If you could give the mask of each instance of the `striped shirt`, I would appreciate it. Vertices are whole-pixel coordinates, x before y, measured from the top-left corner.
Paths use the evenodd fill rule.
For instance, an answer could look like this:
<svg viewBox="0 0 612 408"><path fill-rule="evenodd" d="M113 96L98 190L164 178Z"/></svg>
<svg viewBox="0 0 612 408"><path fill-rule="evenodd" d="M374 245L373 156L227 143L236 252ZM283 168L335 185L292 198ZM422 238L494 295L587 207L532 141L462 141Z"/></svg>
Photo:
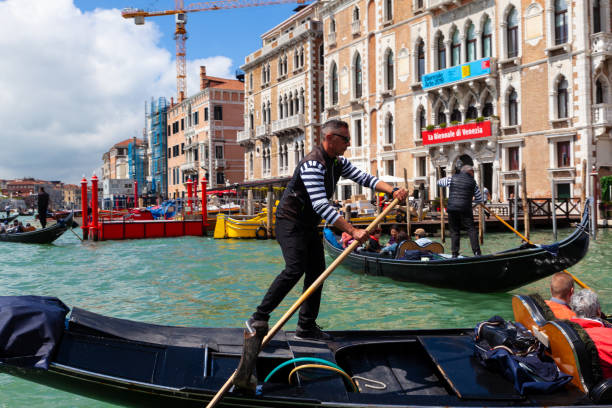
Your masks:
<svg viewBox="0 0 612 408"><path fill-rule="evenodd" d="M340 214L335 208L331 206L327 197L325 186L324 177L326 170L325 166L320 162L313 160L309 160L302 164L300 171L300 176L304 184L311 201L313 209L316 213L332 225L340 218ZM360 185L374 189L377 184L380 180L373 176L362 171L350 163L346 158L339 156L338 159L342 165L341 176L352 180Z"/></svg>
<svg viewBox="0 0 612 408"><path fill-rule="evenodd" d="M483 197L479 188L477 184L475 184L474 189L474 195L473 193L475 203L484 203ZM445 187L450 187L452 181L452 177L449 176L441 179L437 182L438 186Z"/></svg>

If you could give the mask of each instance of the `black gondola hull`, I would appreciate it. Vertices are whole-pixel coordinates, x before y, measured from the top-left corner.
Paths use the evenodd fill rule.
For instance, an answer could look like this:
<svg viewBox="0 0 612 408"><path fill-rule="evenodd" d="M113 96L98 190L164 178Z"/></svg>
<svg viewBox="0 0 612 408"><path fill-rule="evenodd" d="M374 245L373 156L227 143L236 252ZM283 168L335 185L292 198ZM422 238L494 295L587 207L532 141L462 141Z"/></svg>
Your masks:
<svg viewBox="0 0 612 408"><path fill-rule="evenodd" d="M17 233L4 233L0 234L0 241L25 243L46 244L51 243L61 236L66 230L72 227L73 223L73 215L71 212L68 216L54 224L46 228L29 232Z"/></svg>
<svg viewBox="0 0 612 408"><path fill-rule="evenodd" d="M544 248L518 248L488 255L453 259L423 261L399 260L362 254L354 252L346 257L342 265L352 271L369 275L388 277L398 281L414 282L436 287L448 288L480 293L508 291L541 279L568 268L580 261L587 254L589 243L588 225L590 216L586 210L581 222L570 236L559 242L556 254ZM342 249L337 248L324 238L325 249L331 257L336 258L342 253Z"/></svg>

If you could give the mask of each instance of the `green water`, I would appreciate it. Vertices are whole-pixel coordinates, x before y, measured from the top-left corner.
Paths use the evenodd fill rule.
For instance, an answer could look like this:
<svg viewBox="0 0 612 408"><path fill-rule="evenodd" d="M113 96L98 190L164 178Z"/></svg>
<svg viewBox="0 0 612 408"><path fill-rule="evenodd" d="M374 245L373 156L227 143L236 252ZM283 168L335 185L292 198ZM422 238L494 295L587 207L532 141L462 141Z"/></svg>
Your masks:
<svg viewBox="0 0 612 408"><path fill-rule="evenodd" d="M17 295L28 294L57 296L69 306L78 306L101 314L159 324L195 326L241 326L261 299L269 284L283 266L279 246L275 241L221 240L199 237L82 243L69 230L51 246L0 243L0 295ZM325 283L319 324L327 329L393 329L471 327L495 314L512 319L511 298L513 293L538 292L548 297L547 278L510 293L476 294L396 282L386 278L358 275L339 267ZM4 375L0 375L0 408L43 407L112 407L107 404L51 389ZM598 291L604 311L612 312L612 231L600 229L599 240L591 244L588 256L569 271ZM519 245L513 233L494 233L486 236L483 252L488 253ZM301 293L295 289L271 319L275 322ZM551 231L538 230L532 233L532 242L552 243ZM294 317L286 326L293 331L296 321ZM561 230L560 238L567 236L572 230ZM465 253L468 242L465 236L461 242Z"/></svg>

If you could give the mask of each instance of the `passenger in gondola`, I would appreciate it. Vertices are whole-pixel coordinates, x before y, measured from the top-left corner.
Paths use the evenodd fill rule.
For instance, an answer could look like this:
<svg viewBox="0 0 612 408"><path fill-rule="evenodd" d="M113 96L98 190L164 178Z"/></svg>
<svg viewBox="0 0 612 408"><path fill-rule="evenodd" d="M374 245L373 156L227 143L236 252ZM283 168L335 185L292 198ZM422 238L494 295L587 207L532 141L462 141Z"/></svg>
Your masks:
<svg viewBox="0 0 612 408"><path fill-rule="evenodd" d="M408 236L406 232L402 230L398 232L396 237L396 241L390 245L385 246L381 251L381 255L385 255L391 257L391 258L395 258L397 251L397 249L400 244L408 239Z"/></svg>
<svg viewBox="0 0 612 408"><path fill-rule="evenodd" d="M26 223L26 226L24 228L24 232L29 232L34 231L37 229L29 223Z"/></svg>
<svg viewBox="0 0 612 408"><path fill-rule="evenodd" d="M396 224L395 224L391 226L390 233L391 238L389 240L386 246L389 246L397 243L398 237L400 230L399 226Z"/></svg>
<svg viewBox="0 0 612 408"><path fill-rule="evenodd" d="M382 247L380 243L380 239L382 234L382 230L380 228L376 228L369 237L366 244L365 249L366 251L371 252L378 253L381 251Z"/></svg>
<svg viewBox="0 0 612 408"><path fill-rule="evenodd" d="M610 323L601 317L601 307L597 295L591 290L587 289L583 289L572 296L570 303L571 308L577 315L570 320L579 324L587 333L595 345L598 352L602 371L605 378L612 378L612 327Z"/></svg>
<svg viewBox="0 0 612 408"><path fill-rule="evenodd" d="M551 299L545 301L558 319L570 319L576 316L575 312L570 307L570 301L574 292L574 280L570 275L564 272L558 272L553 275L551 279L550 285Z"/></svg>
<svg viewBox="0 0 612 408"><path fill-rule="evenodd" d="M415 230L415 238L414 242L420 247L424 247L432 243L433 241L425 236L427 235L423 228L419 228Z"/></svg>
<svg viewBox="0 0 612 408"><path fill-rule="evenodd" d="M342 248L347 248L354 240L352 235L345 231L343 232L342 233L341 238ZM352 225L352 222L348 221L346 222L351 225Z"/></svg>
<svg viewBox="0 0 612 408"><path fill-rule="evenodd" d="M23 224L17 220L15 220L14 219L13 226L6 231L9 233L18 233L23 232Z"/></svg>

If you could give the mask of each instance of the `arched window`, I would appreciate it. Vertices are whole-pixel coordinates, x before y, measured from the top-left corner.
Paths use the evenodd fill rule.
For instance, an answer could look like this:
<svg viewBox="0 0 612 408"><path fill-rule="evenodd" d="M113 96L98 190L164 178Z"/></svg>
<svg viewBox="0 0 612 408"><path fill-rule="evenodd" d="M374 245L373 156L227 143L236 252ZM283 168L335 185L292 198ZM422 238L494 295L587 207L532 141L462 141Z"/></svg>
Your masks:
<svg viewBox="0 0 612 408"><path fill-rule="evenodd" d="M280 97L279 98L279 119L283 119L284 117L284 108L282 96Z"/></svg>
<svg viewBox="0 0 612 408"><path fill-rule="evenodd" d="M300 110L299 108L299 113L304 114L305 110L305 98L304 91L302 88L300 91L300 97L299 104Z"/></svg>
<svg viewBox="0 0 612 408"><path fill-rule="evenodd" d="M335 106L338 102L338 76L337 67L335 63L333 63L331 71L331 104Z"/></svg>
<svg viewBox="0 0 612 408"><path fill-rule="evenodd" d="M518 111L517 94L514 88L508 95L508 126L514 126L518 124Z"/></svg>
<svg viewBox="0 0 612 408"><path fill-rule="evenodd" d="M330 21L330 31L331 33L335 33L336 31L336 24L335 19L331 18Z"/></svg>
<svg viewBox="0 0 612 408"><path fill-rule="evenodd" d="M447 120L446 117L443 106L440 106L437 111L436 116L436 124L439 125L444 123L445 124Z"/></svg>
<svg viewBox="0 0 612 408"><path fill-rule="evenodd" d="M555 44L562 44L568 42L568 37L567 4L566 0L555 0L554 12L555 16Z"/></svg>
<svg viewBox="0 0 612 408"><path fill-rule="evenodd" d="M456 29L453 34L452 40L451 55L451 66L455 66L460 64L461 46L460 38L458 29L457 31Z"/></svg>
<svg viewBox="0 0 612 408"><path fill-rule="evenodd" d="M460 122L461 120L461 113L457 106L455 106L451 113L451 122Z"/></svg>
<svg viewBox="0 0 612 408"><path fill-rule="evenodd" d="M299 57L300 67L303 67L304 65L304 49L302 48L300 48L299 53Z"/></svg>
<svg viewBox="0 0 612 408"><path fill-rule="evenodd" d="M353 21L359 21L360 19L359 13L359 9L358 7L354 7L353 12Z"/></svg>
<svg viewBox="0 0 612 408"><path fill-rule="evenodd" d="M424 44L423 40L420 40L417 47L417 68L418 82L421 82L422 78L422 77L425 73L425 57Z"/></svg>
<svg viewBox="0 0 612 408"><path fill-rule="evenodd" d="M476 100L472 99L469 104L466 113L466 119L475 119L478 117L478 113L477 109L475 105L475 101Z"/></svg>
<svg viewBox="0 0 612 408"><path fill-rule="evenodd" d="M267 65L266 74L266 83L269 83L271 79L271 70L269 62Z"/></svg>
<svg viewBox="0 0 612 408"><path fill-rule="evenodd" d="M424 130L427 126L425 110L423 107L420 107L419 114L419 130L421 134L423 130L423 128Z"/></svg>
<svg viewBox="0 0 612 408"><path fill-rule="evenodd" d="M354 73L355 93L355 97L359 99L362 95L362 71L361 58L359 53L357 53L355 59Z"/></svg>
<svg viewBox="0 0 612 408"><path fill-rule="evenodd" d="M508 58L512 58L518 56L518 30L519 16L517 10L513 7L509 13L507 19L507 48Z"/></svg>
<svg viewBox="0 0 612 408"><path fill-rule="evenodd" d="M485 101L482 112L482 116L485 117L489 117L493 115L494 114L493 103L492 97L489 94L485 100Z"/></svg>
<svg viewBox="0 0 612 408"><path fill-rule="evenodd" d="M388 21L393 19L393 0L385 0L385 21Z"/></svg>
<svg viewBox="0 0 612 408"><path fill-rule="evenodd" d="M319 63L322 67L324 63L324 44L321 44L319 48Z"/></svg>
<svg viewBox="0 0 612 408"><path fill-rule="evenodd" d="M393 144L394 142L394 129L393 116L389 115L387 119L386 128L387 143L389 144Z"/></svg>
<svg viewBox="0 0 612 408"><path fill-rule="evenodd" d="M325 88L326 87L322 86L320 88L320 112L323 112L325 108Z"/></svg>
<svg viewBox="0 0 612 408"><path fill-rule="evenodd" d="M466 61L468 62L476 60L476 41L475 26L471 22L467 30L466 57Z"/></svg>
<svg viewBox="0 0 612 408"><path fill-rule="evenodd" d="M604 89L602 84L599 78L596 82L595 105L596 104L601 104L605 103L604 94Z"/></svg>
<svg viewBox="0 0 612 408"><path fill-rule="evenodd" d="M562 78L559 82L557 88L557 108L558 118L568 118L568 84L566 79Z"/></svg>
<svg viewBox="0 0 612 408"><path fill-rule="evenodd" d="M269 100L267 103L267 114L268 124L271 123L271 105Z"/></svg>
<svg viewBox="0 0 612 408"><path fill-rule="evenodd" d="M385 63L386 79L386 89L391 91L394 87L394 57L393 53L390 49L387 54Z"/></svg>
<svg viewBox="0 0 612 408"><path fill-rule="evenodd" d="M267 123L267 112L265 108L265 102L262 106L263 122L266 123ZM251 127L249 128L253 129L254 125L254 120L252 112L250 115L250 123Z"/></svg>
<svg viewBox="0 0 612 408"><path fill-rule="evenodd" d="M252 151L249 155L249 171L251 175L253 173L254 165L254 161L253 154Z"/></svg>
<svg viewBox="0 0 612 408"><path fill-rule="evenodd" d="M600 0L593 0L593 31L594 33L598 33L602 31L601 16L601 9Z"/></svg>
<svg viewBox="0 0 612 408"><path fill-rule="evenodd" d="M491 57L492 53L492 36L491 19L487 16L485 21L483 25L482 36L482 54L483 58Z"/></svg>
<svg viewBox="0 0 612 408"><path fill-rule="evenodd" d="M444 42L444 37L441 33L437 39L437 70L441 70L446 68L446 48Z"/></svg>
<svg viewBox="0 0 612 408"><path fill-rule="evenodd" d="M288 103L288 108L289 106L288 112L288 116L292 116L294 115L294 111L293 94L291 93L289 94Z"/></svg>

